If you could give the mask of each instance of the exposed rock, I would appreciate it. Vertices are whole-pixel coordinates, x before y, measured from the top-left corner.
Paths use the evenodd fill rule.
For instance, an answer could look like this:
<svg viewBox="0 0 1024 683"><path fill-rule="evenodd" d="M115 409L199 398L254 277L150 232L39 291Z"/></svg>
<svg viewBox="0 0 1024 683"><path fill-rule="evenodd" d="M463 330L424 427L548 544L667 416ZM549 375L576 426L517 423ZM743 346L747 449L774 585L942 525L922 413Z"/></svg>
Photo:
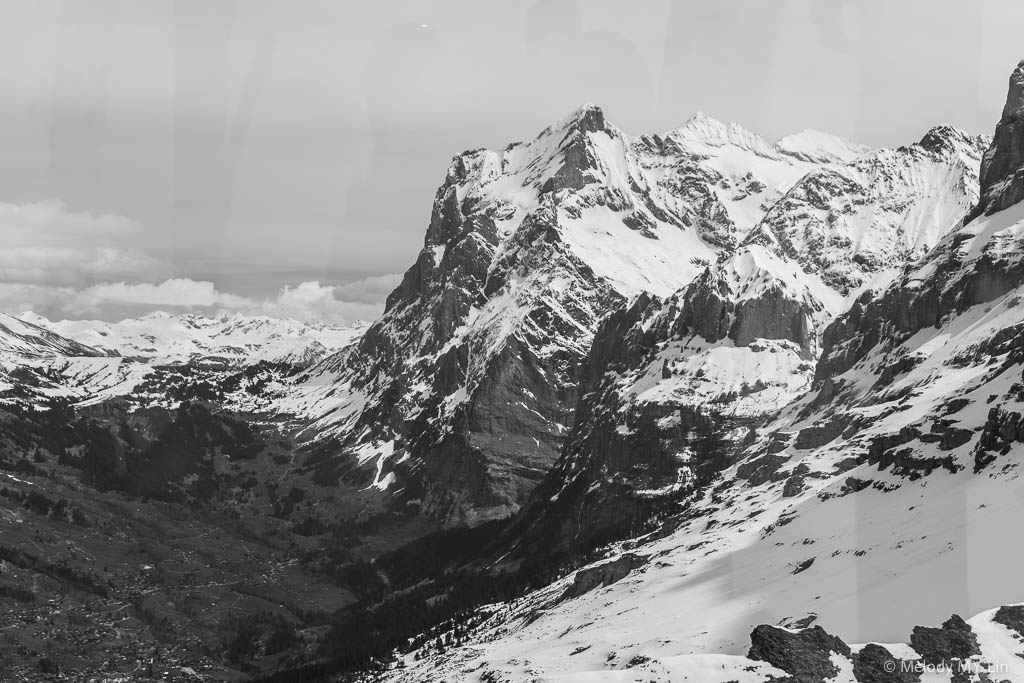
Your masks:
<svg viewBox="0 0 1024 683"><path fill-rule="evenodd" d="M915 626L911 635L910 643L914 650L920 654L923 662L932 665L951 665L958 661L964 661L972 656L981 654L976 637L969 625L960 617L954 614L939 628Z"/></svg>
<svg viewBox="0 0 1024 683"><path fill-rule="evenodd" d="M880 469L884 469L891 463L886 454L896 448L912 441L920 435L919 429L909 426L901 429L898 433L879 436L871 439L868 452L868 461L874 464L880 464Z"/></svg>
<svg viewBox="0 0 1024 683"><path fill-rule="evenodd" d="M890 385L897 376L907 373L922 362L923 358L916 356L909 356L905 355L898 358L893 362L890 362L882 369L875 386L879 388Z"/></svg>
<svg viewBox="0 0 1024 683"><path fill-rule="evenodd" d="M798 562L791 572L793 575L799 574L811 568L815 562L815 558L808 558L808 559Z"/></svg>
<svg viewBox="0 0 1024 683"><path fill-rule="evenodd" d="M820 683L839 674L839 668L831 661L832 652L849 658L852 654L850 648L841 639L826 632L820 625L794 633L774 626L763 625L755 628L751 635L751 647L747 655L751 660L764 661L789 674L793 683Z"/></svg>
<svg viewBox="0 0 1024 683"><path fill-rule="evenodd" d="M769 442L767 448L768 454L773 454L781 452L788 448L791 442L793 437L792 433L778 432L770 434Z"/></svg>
<svg viewBox="0 0 1024 683"><path fill-rule="evenodd" d="M757 339L780 339L792 341L808 354L817 345L817 337L812 320L822 315L823 304L807 290L784 279L782 275L786 270L772 254L759 245L745 247L725 261L711 266L676 297L680 303L680 312L673 324L673 333L693 332L711 343L727 338L739 346L748 346Z"/></svg>
<svg viewBox="0 0 1024 683"><path fill-rule="evenodd" d="M767 454L741 463L737 469L737 477L748 481L751 486L758 486L774 479L782 466L789 460L789 456Z"/></svg>
<svg viewBox="0 0 1024 683"><path fill-rule="evenodd" d="M1011 444L1015 442L1024 442L1024 416L1016 411L1005 411L997 405L989 410L986 421L983 426L974 452L975 464L974 471L978 472L994 460L997 454L1005 454L1009 452Z"/></svg>
<svg viewBox="0 0 1024 683"><path fill-rule="evenodd" d="M854 667L854 676L859 683L918 683L921 679L918 669L913 663L896 658L883 646L872 643L866 645L853 657Z"/></svg>
<svg viewBox="0 0 1024 683"><path fill-rule="evenodd" d="M989 215L1009 207L1024 199L1024 61L1021 61L1010 76L1007 96L1001 118L996 127L991 145L982 159L980 176L981 186L981 197L977 206L967 217L967 222L982 214Z"/></svg>
<svg viewBox="0 0 1024 683"><path fill-rule="evenodd" d="M993 617L993 621L1001 624L1014 631L1023 638L1024 636L1024 605L1014 605L1010 606L1002 606L998 609Z"/></svg>
<svg viewBox="0 0 1024 683"><path fill-rule="evenodd" d="M782 494L785 498L799 496L803 491L805 487L804 480L804 476L800 475L792 475L786 480Z"/></svg>
<svg viewBox="0 0 1024 683"><path fill-rule="evenodd" d="M936 420L931 427L929 433L923 434L919 437L922 442L929 443L937 443L940 450L945 451L953 450L972 441L974 434L973 430L953 426L948 420Z"/></svg>
<svg viewBox="0 0 1024 683"><path fill-rule="evenodd" d="M566 590L559 600L576 598L598 588L610 585L620 580L636 569L646 564L647 558L630 553L626 553L612 561L577 571L572 584Z"/></svg>
<svg viewBox="0 0 1024 683"><path fill-rule="evenodd" d="M805 449L818 448L832 441L842 435L849 423L847 419L834 417L827 420L816 423L799 431L794 447L798 449Z"/></svg>
<svg viewBox="0 0 1024 683"><path fill-rule="evenodd" d="M843 487L844 492L856 493L867 488L872 485L873 481L871 480L866 480L855 477L848 477L845 481Z"/></svg>

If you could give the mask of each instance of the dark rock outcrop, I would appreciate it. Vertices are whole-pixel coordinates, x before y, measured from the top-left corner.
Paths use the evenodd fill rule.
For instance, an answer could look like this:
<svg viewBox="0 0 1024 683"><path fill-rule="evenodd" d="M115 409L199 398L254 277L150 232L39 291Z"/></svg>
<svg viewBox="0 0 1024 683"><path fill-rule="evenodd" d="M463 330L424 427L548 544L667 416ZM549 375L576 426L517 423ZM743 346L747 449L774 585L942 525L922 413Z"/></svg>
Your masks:
<svg viewBox="0 0 1024 683"><path fill-rule="evenodd" d="M901 429L898 433L876 437L871 440L868 450L867 461L878 466L879 471L891 468L894 473L916 479L941 467L953 473L961 469L954 456L938 457L919 457L911 446L904 446L922 437L919 429L909 426Z"/></svg>
<svg viewBox="0 0 1024 683"><path fill-rule="evenodd" d="M811 301L799 298L797 293L788 291L780 285L771 286L754 296L739 296L741 292L733 291L732 284L722 269L730 267L727 260L709 267L689 285L673 297L678 308L678 315L672 317L670 335L696 334L713 343L728 338L738 346L748 346L757 339L779 339L794 342L807 354L818 340L811 320L816 312Z"/></svg>
<svg viewBox="0 0 1024 683"><path fill-rule="evenodd" d="M763 625L755 628L751 635L751 647L746 657L753 660L766 662L790 675L790 682L795 683L820 683L837 675L840 669L831 661L832 652L849 658L852 654L848 645L839 638L828 633L820 626L816 626L795 632L768 625Z"/></svg>
<svg viewBox="0 0 1024 683"><path fill-rule="evenodd" d="M766 625L757 626L751 634L751 647L747 655L749 659L766 662L788 674L787 678L775 679L789 683L824 683L835 678L840 670L833 659L837 656L852 661L854 679L860 683L920 683L923 674L931 670L950 673L952 682L961 683L1003 680L997 675L993 677L984 672L988 664L983 660L977 637L970 625L954 614L939 628L915 626L910 639L911 648L920 655L920 659L905 660L895 656L884 646L872 643L863 646L855 653L839 638L830 634L820 626L792 630ZM996 611L993 620L1024 636L1024 606L1003 606Z"/></svg>
<svg viewBox="0 0 1024 683"><path fill-rule="evenodd" d="M791 457L786 455L777 455L769 453L743 462L737 468L737 478L747 480L751 486L758 486L778 478L780 469Z"/></svg>
<svg viewBox="0 0 1024 683"><path fill-rule="evenodd" d="M579 570L574 577L573 582L559 599L559 601L578 597L598 588L608 586L620 580L636 569L643 566L647 563L647 558L630 553L627 553L612 561L592 567Z"/></svg>
<svg viewBox="0 0 1024 683"><path fill-rule="evenodd" d="M1002 625L1014 631L1023 638L1024 636L1024 605L1013 605L1009 606L1002 606L998 609L993 617L993 621Z"/></svg>
<svg viewBox="0 0 1024 683"><path fill-rule="evenodd" d="M1005 455L1009 452L1011 445L1016 442L1024 442L1024 417L1018 411L1006 411L997 406L990 409L981 431L977 445L974 452L975 464L974 471L978 472L993 461L999 453Z"/></svg>
<svg viewBox="0 0 1024 683"><path fill-rule="evenodd" d="M782 494L784 498L794 497L800 495L805 488L805 476L795 474L786 479Z"/></svg>
<svg viewBox="0 0 1024 683"><path fill-rule="evenodd" d="M939 628L916 626L913 630L910 643L914 650L920 654L923 662L927 664L937 666L941 665L952 666L973 656L981 654L976 637L969 625L959 616L954 614Z"/></svg>
<svg viewBox="0 0 1024 683"><path fill-rule="evenodd" d="M918 683L921 679L918 668L911 662L894 657L885 647L872 643L866 645L853 657L854 667L854 676L859 683Z"/></svg>
<svg viewBox="0 0 1024 683"><path fill-rule="evenodd" d="M842 435L849 425L849 419L834 417L816 423L802 429L798 432L796 441L794 445L795 449L808 449L817 448L830 442Z"/></svg>
<svg viewBox="0 0 1024 683"><path fill-rule="evenodd" d="M991 145L983 156L980 175L981 195L978 206L967 216L966 223L983 214L989 215L1007 208L1024 199L1024 61L1021 61L1010 76L1007 97L1001 118L996 127Z"/></svg>

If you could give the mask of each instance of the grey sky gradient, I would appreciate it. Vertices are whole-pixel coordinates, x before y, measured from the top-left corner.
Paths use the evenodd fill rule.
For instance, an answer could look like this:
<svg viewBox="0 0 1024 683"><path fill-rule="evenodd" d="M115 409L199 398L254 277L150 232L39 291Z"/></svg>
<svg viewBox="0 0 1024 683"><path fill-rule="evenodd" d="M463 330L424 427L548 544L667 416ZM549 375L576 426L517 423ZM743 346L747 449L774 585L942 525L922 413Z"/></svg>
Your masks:
<svg viewBox="0 0 1024 683"><path fill-rule="evenodd" d="M285 0L9 0L0 2L0 201L16 206L59 199L68 213L122 216L137 226L127 243L136 268L82 270L76 289L113 279L153 283L170 276L212 281L218 290L248 297L273 297L282 286L312 280L334 285L406 269L420 247L432 198L453 153L528 138L584 101L598 103L612 122L631 133L663 131L680 125L697 110L745 125L772 139L810 126L876 146L910 143L939 122L990 134L1000 111L1010 70L1023 55L1024 4L1016 0L708 0L694 2L581 0L332 2ZM0 281L16 282L0 263Z"/></svg>

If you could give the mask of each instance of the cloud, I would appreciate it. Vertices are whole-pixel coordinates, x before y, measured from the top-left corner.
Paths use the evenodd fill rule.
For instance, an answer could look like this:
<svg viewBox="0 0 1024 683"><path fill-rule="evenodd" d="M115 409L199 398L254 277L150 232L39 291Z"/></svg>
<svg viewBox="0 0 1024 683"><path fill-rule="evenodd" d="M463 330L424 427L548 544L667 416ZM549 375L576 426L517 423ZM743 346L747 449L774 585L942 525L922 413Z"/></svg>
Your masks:
<svg viewBox="0 0 1024 683"><path fill-rule="evenodd" d="M83 287L96 282L148 279L170 275L167 264L147 254L136 244L141 234L140 225L120 215L70 211L59 200L20 204L0 202L0 232L3 236L3 247L0 251L0 283Z"/></svg>
<svg viewBox="0 0 1024 683"><path fill-rule="evenodd" d="M401 279L397 274L378 275L335 286L312 281L284 287L274 296L263 300L220 291L214 282L174 276L171 265L145 252L142 227L132 219L113 214L71 211L60 200L18 204L0 202L0 310L17 313L31 310L50 318L98 318L111 321L158 311L211 313L237 313L293 318L304 321L341 323L374 318L382 311L384 299Z"/></svg>
<svg viewBox="0 0 1024 683"><path fill-rule="evenodd" d="M335 288L335 296L348 301L370 303L377 303L383 301L402 280L402 275L397 273L389 273L383 275L367 277L351 283L340 285Z"/></svg>
<svg viewBox="0 0 1024 683"><path fill-rule="evenodd" d="M16 314L27 311L34 311L59 312L66 303L75 297L76 291L71 288L18 283L6 283L0 282L0 311Z"/></svg>
<svg viewBox="0 0 1024 683"><path fill-rule="evenodd" d="M114 320L141 315L157 310L211 314L235 313L293 318L305 322L343 324L376 318L382 311L389 283L397 282L399 276L390 274L368 278L340 286L326 285L313 281L283 287L274 298L256 299L219 291L213 282L186 278L171 278L158 283L139 283L115 282L98 284L80 289L58 286L0 283L0 310L16 313L33 311L51 319L66 318L95 318Z"/></svg>
<svg viewBox="0 0 1024 683"><path fill-rule="evenodd" d="M197 281L186 278L174 278L155 284L148 283L130 284L123 282L109 283L91 286L78 292L72 305L78 308L88 310L97 307L106 302L144 305L150 307L183 308L210 308L219 306L226 308L238 308L250 305L251 300L217 291L213 283L208 281Z"/></svg>
<svg viewBox="0 0 1024 683"><path fill-rule="evenodd" d="M315 281L308 281L292 287L284 286L275 299L260 303L249 312L276 317L287 317L305 321L351 321L376 317L381 312L380 297L375 300L370 299L356 300L338 296L342 287L323 285Z"/></svg>

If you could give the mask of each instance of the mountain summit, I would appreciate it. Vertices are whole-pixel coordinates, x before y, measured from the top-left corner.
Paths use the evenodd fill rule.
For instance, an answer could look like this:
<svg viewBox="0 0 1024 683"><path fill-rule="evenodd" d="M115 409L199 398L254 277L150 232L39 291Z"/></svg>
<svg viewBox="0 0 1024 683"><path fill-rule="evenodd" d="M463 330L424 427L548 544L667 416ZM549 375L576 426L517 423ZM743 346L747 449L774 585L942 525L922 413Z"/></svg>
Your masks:
<svg viewBox="0 0 1024 683"><path fill-rule="evenodd" d="M982 162L980 175L981 189L981 198L977 206L968 218L968 222L981 214L988 215L1004 209L1024 199L1024 60L1017 65L1010 77L1007 96L1001 118L996 127L991 146L986 153Z"/></svg>
<svg viewBox="0 0 1024 683"><path fill-rule="evenodd" d="M730 334L727 322L707 319L719 308L694 309L685 288L700 278L706 302L753 292L753 279L727 295L716 290L756 261L763 294L781 288L794 303L779 304L792 318L783 337L798 336L795 365L817 344L820 325L867 285L881 285L911 256L933 246L943 230L977 201L976 176L981 147L967 136L950 138L952 149L921 147L874 151L819 133L801 133L773 145L737 124L725 124L700 113L669 133L631 136L608 122L600 108L588 103L533 138L498 150L474 150L455 156L436 194L422 252L388 299L385 315L369 327L359 342L313 368L307 380L311 394L324 395L308 413L315 420L308 433L338 444L316 467L324 481L340 478L368 485L388 479L387 493L402 512L418 511L447 525L474 524L515 513L564 451L578 409L580 378L602 317L643 294L689 306L690 328L726 327L709 341L732 339L745 345L764 333L773 308L740 304L736 332ZM717 276L720 268L732 269L725 281ZM730 261L743 243L746 256Z"/></svg>

